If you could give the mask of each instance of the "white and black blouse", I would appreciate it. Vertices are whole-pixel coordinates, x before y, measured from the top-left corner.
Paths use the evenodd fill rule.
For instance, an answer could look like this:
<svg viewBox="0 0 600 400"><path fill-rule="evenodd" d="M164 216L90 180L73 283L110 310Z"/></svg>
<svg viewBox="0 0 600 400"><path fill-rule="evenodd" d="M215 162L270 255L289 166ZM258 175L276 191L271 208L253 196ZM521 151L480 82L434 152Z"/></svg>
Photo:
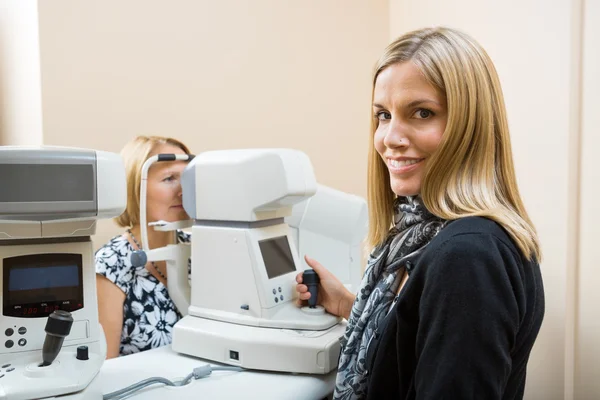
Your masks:
<svg viewBox="0 0 600 400"><path fill-rule="evenodd" d="M95 253L96 273L102 275L112 282L124 292L126 296L123 307L123 326L120 345L120 355L127 355L170 344L172 339L172 329L181 316L169 295L166 287L147 270L145 266L135 267L131 265L130 256L135 249L122 234L113 238ZM178 242L190 243L190 235L182 231L177 231Z"/></svg>

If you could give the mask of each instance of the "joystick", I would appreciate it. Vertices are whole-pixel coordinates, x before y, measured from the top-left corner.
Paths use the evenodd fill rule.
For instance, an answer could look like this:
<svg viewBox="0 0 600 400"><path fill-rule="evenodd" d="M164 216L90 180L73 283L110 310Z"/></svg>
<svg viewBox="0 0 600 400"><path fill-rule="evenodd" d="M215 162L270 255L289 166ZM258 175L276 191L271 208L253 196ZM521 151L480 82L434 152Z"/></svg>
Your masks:
<svg viewBox="0 0 600 400"><path fill-rule="evenodd" d="M308 301L309 308L315 308L317 304L318 296L318 285L320 280L318 274L314 270L310 269L306 269L303 273L303 282L308 288L308 290L311 296Z"/></svg>
<svg viewBox="0 0 600 400"><path fill-rule="evenodd" d="M50 314L45 327L46 335L43 346L42 353L42 361L41 367L49 366L56 358L61 349L65 337L69 335L73 323L73 319L70 312L62 310L57 310Z"/></svg>

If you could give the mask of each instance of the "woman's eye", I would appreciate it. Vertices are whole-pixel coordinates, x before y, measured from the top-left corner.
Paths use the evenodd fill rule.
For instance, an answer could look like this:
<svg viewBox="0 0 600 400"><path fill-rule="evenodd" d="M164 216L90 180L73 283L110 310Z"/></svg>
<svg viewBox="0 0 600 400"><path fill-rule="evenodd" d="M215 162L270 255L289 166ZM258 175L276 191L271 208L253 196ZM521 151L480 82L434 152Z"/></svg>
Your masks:
<svg viewBox="0 0 600 400"><path fill-rule="evenodd" d="M433 116L433 112L429 111L431 110L423 109L418 109L415 113L415 117L419 119L427 119Z"/></svg>
<svg viewBox="0 0 600 400"><path fill-rule="evenodd" d="M391 114L387 112L381 111L377 113L376 116L378 120L387 120L391 119Z"/></svg>
<svg viewBox="0 0 600 400"><path fill-rule="evenodd" d="M169 176L165 178L164 177L163 182L170 182L174 180L174 177L173 176Z"/></svg>

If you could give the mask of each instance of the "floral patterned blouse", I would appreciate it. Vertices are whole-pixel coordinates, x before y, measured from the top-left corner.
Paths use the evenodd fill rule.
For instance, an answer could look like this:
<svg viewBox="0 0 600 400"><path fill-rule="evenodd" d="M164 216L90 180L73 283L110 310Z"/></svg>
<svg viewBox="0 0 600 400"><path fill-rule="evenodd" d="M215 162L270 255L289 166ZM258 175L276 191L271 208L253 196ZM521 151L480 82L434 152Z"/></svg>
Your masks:
<svg viewBox="0 0 600 400"><path fill-rule="evenodd" d="M127 355L170 344L172 339L172 329L181 316L169 295L166 287L143 266L139 267L132 267L130 257L134 249L130 243L122 234L113 238L95 253L96 273L102 275L112 282L124 292L126 296L124 303L123 314L124 318L120 346L120 355ZM190 235L182 231L177 231L178 242L190 243Z"/></svg>

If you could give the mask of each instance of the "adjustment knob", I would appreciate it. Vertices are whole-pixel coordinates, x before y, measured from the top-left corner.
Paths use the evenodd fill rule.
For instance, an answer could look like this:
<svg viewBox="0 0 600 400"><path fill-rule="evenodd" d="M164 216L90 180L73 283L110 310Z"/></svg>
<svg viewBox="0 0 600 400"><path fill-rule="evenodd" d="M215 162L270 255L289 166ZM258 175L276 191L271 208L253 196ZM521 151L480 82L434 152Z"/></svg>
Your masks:
<svg viewBox="0 0 600 400"><path fill-rule="evenodd" d="M147 261L147 256L144 250L136 250L134 251L133 251L130 257L130 261L133 267L141 267L146 265Z"/></svg>
<svg viewBox="0 0 600 400"><path fill-rule="evenodd" d="M83 345L77 347L77 353L76 358L79 360L88 360L89 358L88 350L88 346Z"/></svg>
<svg viewBox="0 0 600 400"><path fill-rule="evenodd" d="M49 366L56 358L62 347L64 339L70 332L73 323L73 319L70 312L62 310L57 310L50 314L45 327L46 335L42 350L42 366Z"/></svg>
<svg viewBox="0 0 600 400"><path fill-rule="evenodd" d="M73 323L73 319L71 313L67 311L61 310L57 310L49 315L45 328L45 332L50 335L66 337L69 333Z"/></svg>

